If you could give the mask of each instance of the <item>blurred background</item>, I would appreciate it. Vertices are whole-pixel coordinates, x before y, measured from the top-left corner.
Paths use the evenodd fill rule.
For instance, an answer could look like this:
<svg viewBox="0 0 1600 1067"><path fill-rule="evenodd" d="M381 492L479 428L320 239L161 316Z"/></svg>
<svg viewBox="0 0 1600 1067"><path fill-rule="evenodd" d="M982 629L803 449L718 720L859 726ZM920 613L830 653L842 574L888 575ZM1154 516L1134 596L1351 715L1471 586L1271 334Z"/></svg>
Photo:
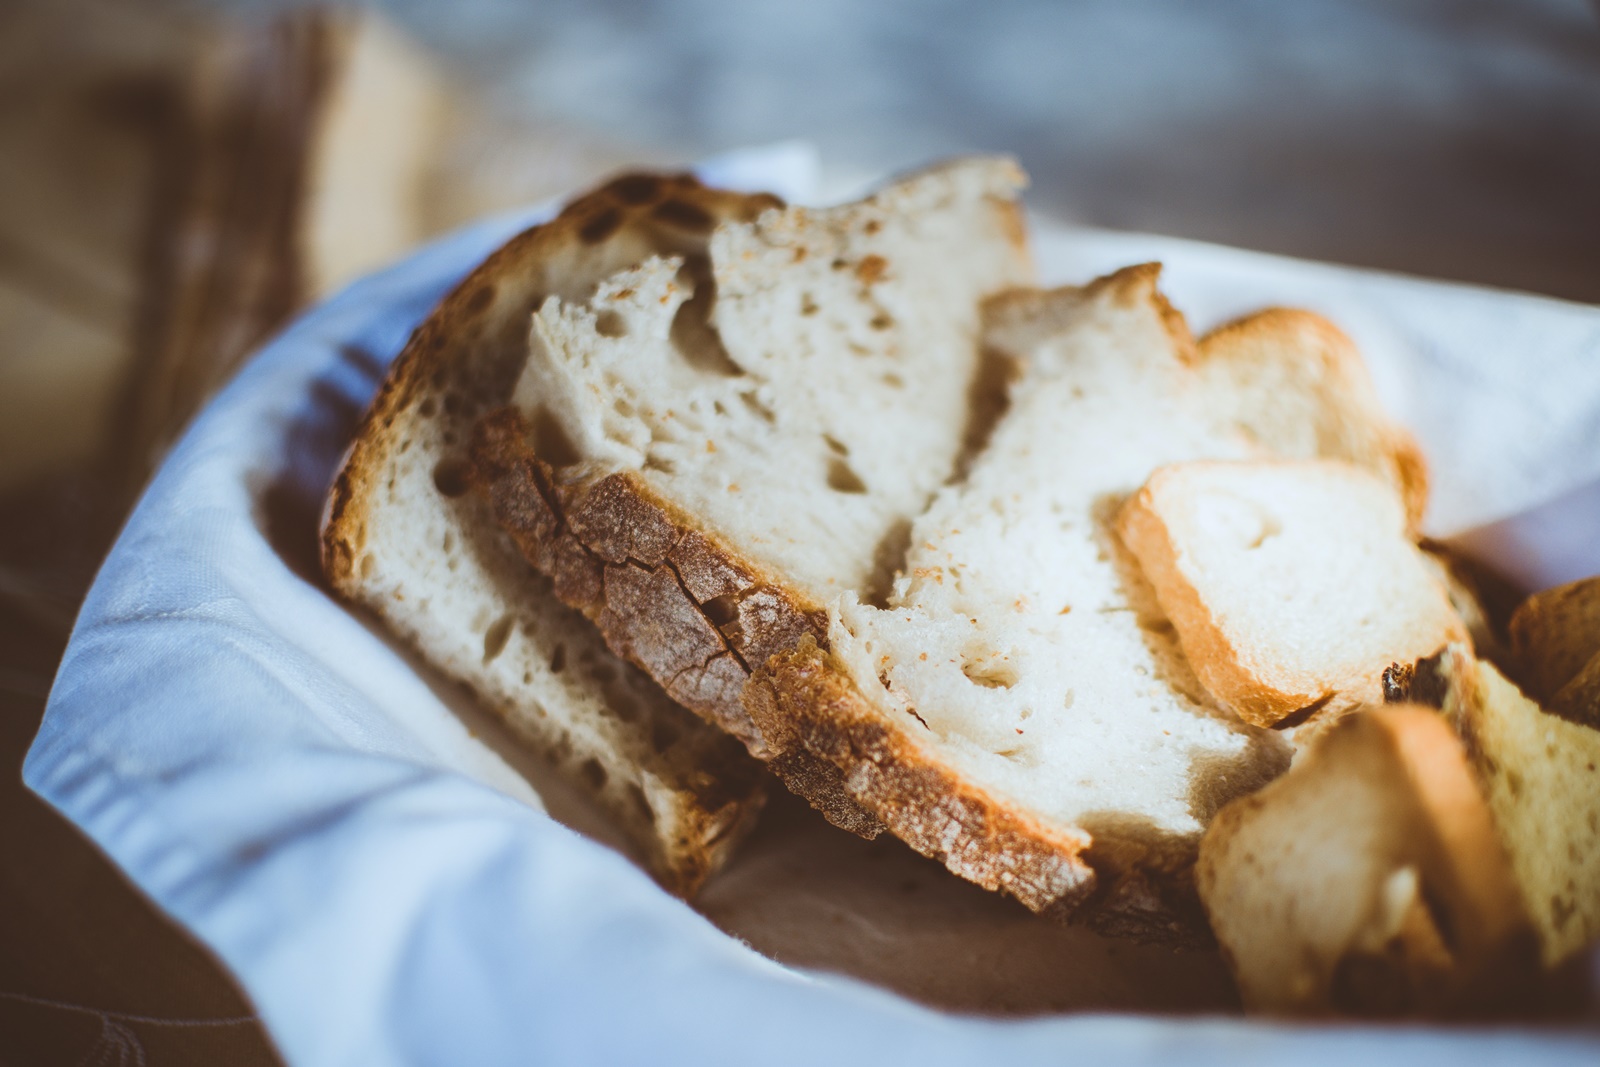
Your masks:
<svg viewBox="0 0 1600 1067"><path fill-rule="evenodd" d="M276 1063L247 1005L207 955L156 914L89 846L21 788L18 773L80 598L140 487L196 406L298 309L435 233L487 213L570 191L626 164L675 165L737 146L800 138L818 146L831 187L962 151L1011 151L1033 175L1032 210L1085 225L1161 232L1300 256L1600 302L1600 14L1587 0L1145 0L878 0L670 0L396 0L366 8L216 0L6 0L0 7L0 716L0 1063Z"/></svg>

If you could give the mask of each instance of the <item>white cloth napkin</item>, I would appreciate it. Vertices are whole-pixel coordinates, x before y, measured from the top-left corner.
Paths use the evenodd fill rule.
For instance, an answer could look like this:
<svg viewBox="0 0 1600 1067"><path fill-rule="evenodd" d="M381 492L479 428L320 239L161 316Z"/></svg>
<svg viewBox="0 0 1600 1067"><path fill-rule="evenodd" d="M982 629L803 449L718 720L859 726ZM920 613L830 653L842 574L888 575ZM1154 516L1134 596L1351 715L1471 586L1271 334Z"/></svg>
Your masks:
<svg viewBox="0 0 1600 1067"><path fill-rule="evenodd" d="M192 425L136 508L85 603L24 771L27 783L91 836L154 901L211 947L239 979L288 1062L297 1067L567 1063L1203 1063L1486 1062L1593 1063L1598 1048L1584 1037L1513 1030L1469 1034L1420 1028L1292 1028L1229 1020L1176 1021L1099 1015L1003 1022L946 1016L857 983L791 973L723 934L616 854L544 816L529 786L468 733L385 640L328 598L313 578L316 512L356 416L409 332L457 279L535 213L477 224L346 290L270 343ZM1201 324L1283 298L1329 310L1367 344L1390 401L1418 426L1439 470L1439 521L1449 528L1499 519L1594 481L1600 462L1600 312L1554 302L1321 267L1158 238L1061 232L1040 241L1047 278L1064 282L1137 259L1167 258L1169 291ZM801 196L816 167L806 151L790 147L720 160L709 177Z"/></svg>

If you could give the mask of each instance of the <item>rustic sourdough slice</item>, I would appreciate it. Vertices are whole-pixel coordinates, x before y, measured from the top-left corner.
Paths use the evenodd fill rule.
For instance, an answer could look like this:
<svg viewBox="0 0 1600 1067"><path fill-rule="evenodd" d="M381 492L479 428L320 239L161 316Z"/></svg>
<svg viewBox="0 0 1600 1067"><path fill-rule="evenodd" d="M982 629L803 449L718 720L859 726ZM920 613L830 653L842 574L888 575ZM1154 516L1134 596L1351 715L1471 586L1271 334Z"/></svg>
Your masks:
<svg viewBox="0 0 1600 1067"><path fill-rule="evenodd" d="M624 176L570 205L556 220L512 238L450 294L412 337L373 403L332 490L323 529L323 568L336 591L369 609L434 667L466 684L617 821L665 885L691 894L751 825L764 799L764 774L737 744L677 706L635 668L613 657L589 625L552 595L547 580L530 569L481 501L466 493L467 449L473 424L483 412L508 401L525 357L528 317L549 297L583 300L601 278L660 254L697 255L718 219L748 219L779 205L775 198L714 192L687 177Z"/></svg>
<svg viewBox="0 0 1600 1067"><path fill-rule="evenodd" d="M1277 1013L1385 1015L1509 1009L1517 987L1534 972L1536 950L1519 891L1460 742L1432 709L1403 705L1359 711L1329 728L1284 777L1221 810L1201 843L1196 880L1213 929L1235 975L1247 1010Z"/></svg>
<svg viewBox="0 0 1600 1067"><path fill-rule="evenodd" d="M1382 672L1393 662L1411 662L1468 635L1427 557L1407 535L1405 506L1392 487L1370 473L1342 461L1182 462L1160 468L1123 507L1116 526L1122 540L1138 559L1165 615L1172 621L1187 660L1212 696L1247 721L1267 727L1308 706L1331 716L1358 705L1382 703Z"/></svg>
<svg viewBox="0 0 1600 1067"><path fill-rule="evenodd" d="M841 591L885 589L910 523L953 472L965 445L981 428L981 395L994 384L982 371L979 335L982 298L1032 278L1016 196L1024 178L1009 160L956 161L906 178L857 203L826 209L795 208L717 227L705 255L655 257L604 280L592 293L549 300L536 314L516 406L481 424L473 479L531 561L554 578L557 593L595 620L614 649L647 669L674 698L734 733L837 823L869 835L882 828L842 790L835 767L800 750L774 750L755 729L740 702L750 668L826 629L824 605Z"/></svg>
<svg viewBox="0 0 1600 1067"><path fill-rule="evenodd" d="M1399 488L1418 484L1414 447L1381 415L1350 343L1315 316L1275 310L1234 324L1193 345L1181 318L1156 292L1157 265L1120 271L1087 287L1002 297L992 307L986 341L1019 368L1009 408L963 482L944 491L913 527L904 572L883 609L847 592L835 603L826 640L767 662L747 700L769 744L781 750L800 746L840 767L846 789L911 845L981 885L1007 890L1035 910L1074 911L1111 933L1182 938L1197 912L1189 876L1197 842L1212 813L1230 798L1257 788L1288 765L1290 745L1282 735L1250 726L1209 702L1113 523L1120 504L1161 464L1190 459L1329 454L1365 464Z"/></svg>
<svg viewBox="0 0 1600 1067"><path fill-rule="evenodd" d="M1512 867L1538 931L1546 964L1553 966L1600 939L1600 731L1546 712L1489 664L1476 659L1465 645L1451 645L1434 657L1419 662L1410 685L1409 699L1438 703L1462 737L1479 776Z"/></svg>

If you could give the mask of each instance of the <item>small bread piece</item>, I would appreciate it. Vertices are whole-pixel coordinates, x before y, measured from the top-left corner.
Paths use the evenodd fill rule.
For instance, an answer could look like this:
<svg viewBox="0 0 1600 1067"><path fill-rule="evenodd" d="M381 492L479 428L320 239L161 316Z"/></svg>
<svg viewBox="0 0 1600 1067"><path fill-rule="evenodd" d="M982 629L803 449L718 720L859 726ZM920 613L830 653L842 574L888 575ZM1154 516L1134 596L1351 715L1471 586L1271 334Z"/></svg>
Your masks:
<svg viewBox="0 0 1600 1067"><path fill-rule="evenodd" d="M1539 934L1546 964L1552 967L1600 937L1600 732L1546 712L1489 664L1475 659L1467 647L1456 645L1417 665L1412 694L1442 693L1442 708L1465 741Z"/></svg>
<svg viewBox="0 0 1600 1067"><path fill-rule="evenodd" d="M1531 595L1517 607L1511 618L1510 633L1513 653L1518 662L1520 679L1534 698L1546 702L1578 675L1600 651L1600 575L1547 589Z"/></svg>
<svg viewBox="0 0 1600 1067"><path fill-rule="evenodd" d="M1468 634L1423 554L1408 537L1405 506L1390 484L1351 464L1335 461L1201 462L1162 466L1124 506L1117 521L1120 538L1137 557L1197 676L1212 695L1247 721L1265 727L1313 706L1327 715L1382 700L1381 672L1392 662L1410 662Z"/></svg>
<svg viewBox="0 0 1600 1067"><path fill-rule="evenodd" d="M473 425L484 412L507 401L523 361L528 318L550 295L583 299L600 279L658 254L694 254L718 218L750 219L779 203L774 197L709 190L690 177L634 174L621 177L569 205L557 219L514 237L462 282L418 329L392 368L358 433L329 497L322 536L323 570L338 593L369 609L431 665L465 684L615 821L665 886L687 896L719 865L753 822L765 798L766 776L736 743L676 705L642 673L612 655L590 625L552 595L549 580L531 571L482 501L467 492L468 447Z"/></svg>
<svg viewBox="0 0 1600 1067"><path fill-rule="evenodd" d="M1327 729L1295 768L1259 792L1235 801L1218 814L1200 847L1197 885L1225 958L1234 972L1247 1010L1283 1014L1434 1014L1496 1006L1532 968L1535 951L1520 895L1460 742L1432 709L1401 705L1357 711Z"/></svg>

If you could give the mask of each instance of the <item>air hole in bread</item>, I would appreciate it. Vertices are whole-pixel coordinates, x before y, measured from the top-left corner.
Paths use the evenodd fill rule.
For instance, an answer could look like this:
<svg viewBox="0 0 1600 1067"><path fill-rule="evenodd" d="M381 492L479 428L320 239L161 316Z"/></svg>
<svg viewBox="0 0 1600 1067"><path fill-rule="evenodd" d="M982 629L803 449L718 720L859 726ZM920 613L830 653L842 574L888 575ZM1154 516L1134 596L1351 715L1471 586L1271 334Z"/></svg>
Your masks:
<svg viewBox="0 0 1600 1067"><path fill-rule="evenodd" d="M502 616L489 627L484 636L483 655L483 663L488 664L501 654L508 641L514 621L513 615L508 614Z"/></svg>
<svg viewBox="0 0 1600 1067"><path fill-rule="evenodd" d="M603 789L607 783L609 777L604 767L597 758L592 757L580 764L579 773L584 782L596 791Z"/></svg>
<svg viewBox="0 0 1600 1067"><path fill-rule="evenodd" d="M905 381L900 375L893 373L887 373L882 376L882 380L885 385L891 388L900 389L905 387Z"/></svg>
<svg viewBox="0 0 1600 1067"><path fill-rule="evenodd" d="M441 541L441 551L447 554L454 550L454 533L450 530L446 530Z"/></svg>
<svg viewBox="0 0 1600 1067"><path fill-rule="evenodd" d="M964 653L962 659L962 672L974 684L987 688L1011 689L1020 679L1020 674L1008 658L997 652L984 649Z"/></svg>
<svg viewBox="0 0 1600 1067"><path fill-rule="evenodd" d="M566 647L562 644L557 644L552 652L549 667L552 674L559 674L565 669L566 663Z"/></svg>
<svg viewBox="0 0 1600 1067"><path fill-rule="evenodd" d="M534 413L532 421L532 432L533 446L537 455L547 463L557 467L568 466L579 461L580 453L564 429L548 409L541 405Z"/></svg>
<svg viewBox="0 0 1600 1067"><path fill-rule="evenodd" d="M763 403L753 390L739 393L739 397L748 409L769 424L775 423L775 416L770 407Z"/></svg>
<svg viewBox="0 0 1600 1067"><path fill-rule="evenodd" d="M906 557L910 549L912 525L910 519L901 519L893 523L875 548L872 573L861 594L863 602L877 608L886 608L895 579L903 569Z"/></svg>
<svg viewBox="0 0 1600 1067"><path fill-rule="evenodd" d="M632 418L636 410L630 401L623 397L618 396L613 403L613 410L619 415L625 418Z"/></svg>
<svg viewBox="0 0 1600 1067"><path fill-rule="evenodd" d="M436 465L433 472L433 481L436 488L444 497L457 498L466 493L469 487L468 472L468 464L462 457L447 457Z"/></svg>
<svg viewBox="0 0 1600 1067"><path fill-rule="evenodd" d="M974 460L985 450L996 428L1010 405L1010 386L1021 373L1021 363L995 349L986 347L981 351L978 368L967 390L967 419L964 427L960 451L957 456L950 481L956 485L965 480Z"/></svg>
<svg viewBox="0 0 1600 1067"><path fill-rule="evenodd" d="M643 463L643 469L655 471L669 475L676 474L678 470L677 465L671 460L653 452L647 455Z"/></svg>
<svg viewBox="0 0 1600 1067"><path fill-rule="evenodd" d="M819 310L819 306L811 293L807 292L802 294L800 302L800 314L803 316L810 316L816 314Z"/></svg>
<svg viewBox="0 0 1600 1067"><path fill-rule="evenodd" d="M693 294L680 306L674 316L669 332L670 343L687 364L703 373L726 377L739 377L745 372L729 355L710 318L715 299L715 285L708 256L694 255L686 258L678 274L678 281Z"/></svg>
<svg viewBox="0 0 1600 1067"><path fill-rule="evenodd" d="M419 416L425 418L429 418L433 416L437 413L438 406L435 397L429 396L421 401L417 410Z"/></svg>
<svg viewBox="0 0 1600 1067"><path fill-rule="evenodd" d="M1266 541L1282 533L1282 522L1255 501L1226 492L1213 492L1200 497L1194 520L1205 536L1223 539L1245 550L1259 549Z"/></svg>
<svg viewBox="0 0 1600 1067"><path fill-rule="evenodd" d="M886 313L879 313L870 320L869 325L873 330L886 330L892 327L894 323L893 317Z"/></svg>
<svg viewBox="0 0 1600 1067"><path fill-rule="evenodd" d="M376 569L376 559L370 554L366 554L361 557L358 566L359 575L364 580L370 580Z"/></svg>
<svg viewBox="0 0 1600 1067"><path fill-rule="evenodd" d="M701 604L701 609L709 620L716 626L720 628L734 622L737 618L737 599L731 594L724 594L707 600Z"/></svg>
<svg viewBox="0 0 1600 1067"><path fill-rule="evenodd" d="M824 433L823 439L829 449L837 455L842 457L846 457L850 454L847 446L832 436Z"/></svg>
<svg viewBox="0 0 1600 1067"><path fill-rule="evenodd" d="M868 491L867 486L849 464L840 458L834 458L828 463L827 482L829 488L841 493L854 494L863 494Z"/></svg>
<svg viewBox="0 0 1600 1067"><path fill-rule="evenodd" d="M616 339L627 336L627 323L621 314L611 309L606 309L599 312L596 317L595 328L597 333L604 337Z"/></svg>

